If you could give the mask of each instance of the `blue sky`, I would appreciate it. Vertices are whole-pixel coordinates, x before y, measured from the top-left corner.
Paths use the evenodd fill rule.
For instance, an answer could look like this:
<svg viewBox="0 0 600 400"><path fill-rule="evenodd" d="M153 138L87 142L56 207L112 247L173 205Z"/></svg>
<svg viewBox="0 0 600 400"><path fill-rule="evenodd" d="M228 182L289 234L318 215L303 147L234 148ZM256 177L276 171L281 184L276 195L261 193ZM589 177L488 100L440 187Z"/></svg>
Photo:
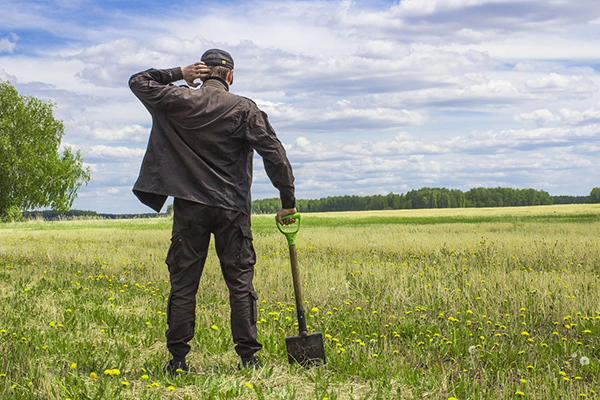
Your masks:
<svg viewBox="0 0 600 400"><path fill-rule="evenodd" d="M160 2L156 1L0 1L0 80L9 80L21 93L55 101L55 115L64 121L67 130L62 145L80 149L93 174L89 185L81 189L73 208L113 213L150 212L130 193L143 157L151 121L148 113L127 88L128 77L149 67L166 68L191 64L208 48L219 47L230 51L236 62L236 80L230 91L252 98L266 112L285 147L295 170L298 198L399 193L428 186L464 189L481 186L543 189L552 194L585 195L600 183L600 9L596 0L511 0L297 1ZM253 198L278 197L262 168L262 162L256 160Z"/></svg>

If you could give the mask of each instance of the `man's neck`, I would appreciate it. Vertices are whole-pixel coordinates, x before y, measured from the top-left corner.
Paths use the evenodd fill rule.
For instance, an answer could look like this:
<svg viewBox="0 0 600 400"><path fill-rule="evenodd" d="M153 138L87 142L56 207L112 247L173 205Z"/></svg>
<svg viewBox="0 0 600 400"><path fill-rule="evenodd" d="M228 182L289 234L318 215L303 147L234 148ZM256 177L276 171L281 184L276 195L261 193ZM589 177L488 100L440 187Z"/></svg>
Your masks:
<svg viewBox="0 0 600 400"><path fill-rule="evenodd" d="M221 86L225 88L225 90L229 91L229 85L225 80L221 78L216 76L211 76L213 77L209 77L204 80L203 85L207 85L217 87Z"/></svg>

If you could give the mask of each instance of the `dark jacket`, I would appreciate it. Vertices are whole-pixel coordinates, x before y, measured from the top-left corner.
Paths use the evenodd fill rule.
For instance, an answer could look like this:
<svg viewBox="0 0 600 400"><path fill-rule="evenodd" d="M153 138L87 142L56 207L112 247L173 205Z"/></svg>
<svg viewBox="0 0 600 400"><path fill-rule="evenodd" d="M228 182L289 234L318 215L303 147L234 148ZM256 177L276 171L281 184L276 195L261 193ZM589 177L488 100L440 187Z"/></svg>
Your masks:
<svg viewBox="0 0 600 400"><path fill-rule="evenodd" d="M267 115L259 109L252 100L229 93L227 83L217 78L208 78L200 89L194 90L184 86L176 86L169 83L183 79L181 68L164 70L151 69L134 75L129 80L129 87L151 113L153 123L148 145L139 176L132 191L141 201L158 212L163 206L167 197L171 196L195 202L250 214L253 149L261 156L268 176L273 184L279 191L283 208L295 208L294 179L291 166L282 145L268 121Z"/></svg>

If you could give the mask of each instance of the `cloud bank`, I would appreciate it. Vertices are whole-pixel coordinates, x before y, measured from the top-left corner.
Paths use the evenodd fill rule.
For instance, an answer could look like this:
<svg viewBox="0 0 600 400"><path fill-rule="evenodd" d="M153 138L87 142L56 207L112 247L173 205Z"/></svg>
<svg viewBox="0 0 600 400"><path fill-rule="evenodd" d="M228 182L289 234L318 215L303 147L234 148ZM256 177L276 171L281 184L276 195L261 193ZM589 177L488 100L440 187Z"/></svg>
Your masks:
<svg viewBox="0 0 600 400"><path fill-rule="evenodd" d="M191 6L183 2L111 3L95 1L0 2L0 67L0 79L10 80L21 93L55 101L57 116L66 123L65 143L81 150L92 171L91 185L82 189L74 207L105 212L147 212L129 192L138 172L151 124L150 115L126 88L129 75L151 67L166 68L193 63L207 48L224 47L233 54L236 64L234 93L250 97L265 111L286 147L294 167L299 199L348 194L399 193L426 186L466 189L477 186L535 187L556 194L585 195L600 182L599 164L600 148L600 9L595 1L405 0L398 2L313 1L201 2ZM254 198L278 196L256 160Z"/></svg>

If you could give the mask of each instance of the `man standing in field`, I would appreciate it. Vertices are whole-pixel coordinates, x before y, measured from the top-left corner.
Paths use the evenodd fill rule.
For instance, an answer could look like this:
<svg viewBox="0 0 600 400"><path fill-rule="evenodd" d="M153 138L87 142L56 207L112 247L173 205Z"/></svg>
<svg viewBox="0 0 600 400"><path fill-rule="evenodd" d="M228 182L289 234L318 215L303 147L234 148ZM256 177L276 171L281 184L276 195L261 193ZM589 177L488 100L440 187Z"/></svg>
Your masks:
<svg viewBox="0 0 600 400"><path fill-rule="evenodd" d="M263 112L251 100L229 93L229 86L233 83L234 63L229 53L218 49L205 51L200 61L186 67L161 70L151 69L133 75L129 82L130 88L152 115L153 125L139 177L132 190L140 201L159 212L169 195L174 197L174 212L171 244L166 261L169 269L171 288L167 310L167 346L172 356L165 370L175 375L179 370L187 371L186 355L191 351L188 343L194 336L196 295L207 254L211 232L215 238L215 247L230 296L232 338L243 367L256 366L259 362L255 353L263 347L257 340L256 315L257 295L253 286L255 255L250 224L253 149L262 157L268 177L280 193L282 208L276 215L281 224L283 217L296 212L292 169L283 147ZM200 79L203 83L200 89L194 90L187 86L177 86L170 84L183 79L193 88L201 85L195 80Z"/></svg>

